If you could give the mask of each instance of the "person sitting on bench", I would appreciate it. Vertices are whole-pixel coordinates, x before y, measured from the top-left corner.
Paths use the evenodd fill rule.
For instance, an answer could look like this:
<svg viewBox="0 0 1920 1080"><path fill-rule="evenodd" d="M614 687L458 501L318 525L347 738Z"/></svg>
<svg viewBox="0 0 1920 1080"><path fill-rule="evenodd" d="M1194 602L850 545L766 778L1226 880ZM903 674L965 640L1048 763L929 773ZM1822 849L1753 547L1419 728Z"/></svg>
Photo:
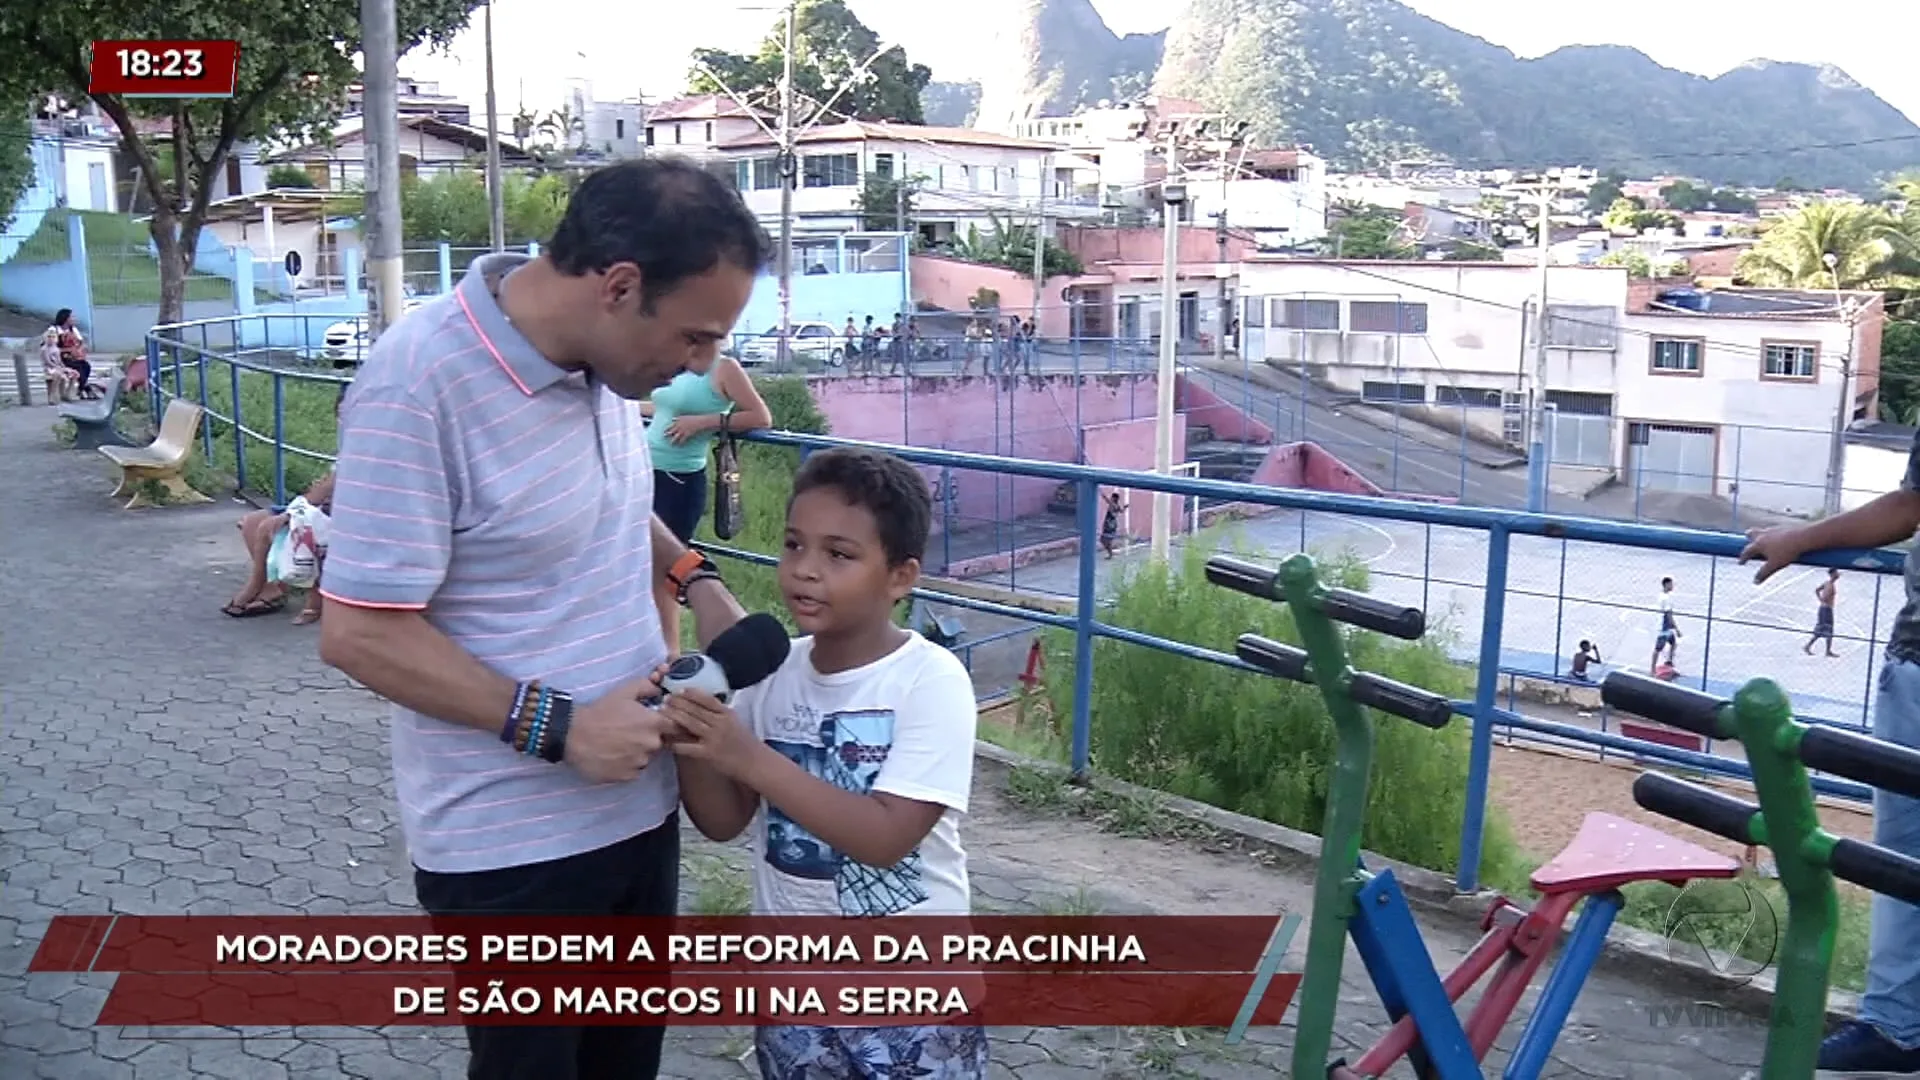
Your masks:
<svg viewBox="0 0 1920 1080"><path fill-rule="evenodd" d="M268 560L276 536L290 525L285 511L257 510L244 515L237 524L248 551L250 571L248 580L222 610L224 614L236 618L248 618L277 613L286 606L286 586L270 578ZM323 514L331 515L335 475L331 469L305 490L304 499ZM294 625L306 625L320 620L322 599L317 581L308 591L303 609L294 618ZM346 384L342 384L335 403L336 425L346 390ZM323 550L320 554L322 571L325 557Z"/></svg>
<svg viewBox="0 0 1920 1080"><path fill-rule="evenodd" d="M42 349L57 356L60 364L73 373L77 383L78 394L83 399L96 399L100 392L91 385L91 364L86 358L85 338L73 323L73 310L64 308L57 312L52 323L43 334Z"/></svg>
<svg viewBox="0 0 1920 1080"><path fill-rule="evenodd" d="M1596 645L1584 639L1578 643L1578 650L1573 658L1570 674L1572 678L1583 681L1592 681L1589 672L1590 665L1604 662Z"/></svg>

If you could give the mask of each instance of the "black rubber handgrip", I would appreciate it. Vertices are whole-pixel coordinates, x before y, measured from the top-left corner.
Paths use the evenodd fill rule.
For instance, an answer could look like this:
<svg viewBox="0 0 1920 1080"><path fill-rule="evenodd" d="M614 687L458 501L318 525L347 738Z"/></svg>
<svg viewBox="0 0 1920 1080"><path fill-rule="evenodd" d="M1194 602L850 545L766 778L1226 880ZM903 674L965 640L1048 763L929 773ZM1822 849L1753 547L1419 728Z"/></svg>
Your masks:
<svg viewBox="0 0 1920 1080"><path fill-rule="evenodd" d="M1836 841L1831 856L1831 869L1836 876L1876 892L1914 904L1920 904L1920 860L1859 840L1843 838Z"/></svg>
<svg viewBox="0 0 1920 1080"><path fill-rule="evenodd" d="M1391 603L1363 594L1341 589L1327 589L1323 597L1322 610L1331 619L1412 642L1421 638L1426 630L1424 613L1418 608Z"/></svg>
<svg viewBox="0 0 1920 1080"><path fill-rule="evenodd" d="M1444 728L1454 716L1452 702L1444 696L1376 674L1363 672L1353 675L1349 685L1349 694L1356 703L1387 712L1432 729Z"/></svg>
<svg viewBox="0 0 1920 1080"><path fill-rule="evenodd" d="M1302 649L1253 634L1243 634L1236 640L1236 654L1239 659L1272 675L1300 682L1310 682L1307 654Z"/></svg>
<svg viewBox="0 0 1920 1080"><path fill-rule="evenodd" d="M1217 555L1208 559L1205 565L1205 576L1210 583L1264 599L1283 600L1284 596L1278 581L1278 571L1249 561L1229 556Z"/></svg>
<svg viewBox="0 0 1920 1080"><path fill-rule="evenodd" d="M1648 772L1637 777L1632 787L1634 801L1645 809L1744 844L1752 844L1751 822L1759 807L1724 793L1663 774Z"/></svg>
<svg viewBox="0 0 1920 1080"><path fill-rule="evenodd" d="M1635 673L1616 671L1606 675L1601 684L1601 699L1607 706L1710 738L1725 738L1731 733L1722 730L1718 715L1726 701L1703 692Z"/></svg>
<svg viewBox="0 0 1920 1080"><path fill-rule="evenodd" d="M1809 767L1913 798L1920 798L1920 751L1874 738L1861 733L1815 725L1804 731L1799 746L1799 757Z"/></svg>

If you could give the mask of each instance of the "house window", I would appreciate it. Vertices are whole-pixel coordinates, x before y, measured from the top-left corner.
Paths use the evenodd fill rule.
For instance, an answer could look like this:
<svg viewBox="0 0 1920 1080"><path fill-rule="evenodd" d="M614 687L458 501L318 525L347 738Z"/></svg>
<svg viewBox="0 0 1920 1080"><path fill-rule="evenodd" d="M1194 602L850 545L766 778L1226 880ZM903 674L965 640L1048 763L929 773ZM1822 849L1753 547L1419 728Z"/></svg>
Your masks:
<svg viewBox="0 0 1920 1080"><path fill-rule="evenodd" d="M877 153L874 157L872 174L881 179L891 179L893 175L893 155L889 153Z"/></svg>
<svg viewBox="0 0 1920 1080"><path fill-rule="evenodd" d="M617 140L624 140L624 131L625 125L624 118L617 117L615 120L615 136Z"/></svg>
<svg viewBox="0 0 1920 1080"><path fill-rule="evenodd" d="M753 178L753 162L746 160L738 160L732 163L733 169L733 184L737 191L746 191L751 189Z"/></svg>
<svg viewBox="0 0 1920 1080"><path fill-rule="evenodd" d="M1354 301L1349 304L1350 329L1355 332L1406 334L1423 334L1427 332L1427 304L1387 301Z"/></svg>
<svg viewBox="0 0 1920 1080"><path fill-rule="evenodd" d="M1763 343L1762 348L1763 360L1762 377L1781 379L1814 379L1817 372L1818 349L1816 345L1808 343Z"/></svg>
<svg viewBox="0 0 1920 1080"><path fill-rule="evenodd" d="M1265 318L1267 303L1266 298L1254 297L1243 298L1243 322L1246 328L1263 328L1266 324Z"/></svg>
<svg viewBox="0 0 1920 1080"><path fill-rule="evenodd" d="M674 142L677 146L682 143L682 129L683 125L675 123L674 128Z"/></svg>
<svg viewBox="0 0 1920 1080"><path fill-rule="evenodd" d="M704 129L703 142L710 145L713 141L713 121L708 121L704 123Z"/></svg>
<svg viewBox="0 0 1920 1080"><path fill-rule="evenodd" d="M779 184L778 158L774 157L762 157L751 160L753 190L767 190L777 188Z"/></svg>
<svg viewBox="0 0 1920 1080"><path fill-rule="evenodd" d="M645 144L649 146L655 145L655 129L651 126L647 126L645 133Z"/></svg>
<svg viewBox="0 0 1920 1080"><path fill-rule="evenodd" d="M1652 344L1650 371L1657 373L1690 374L1697 375L1702 372L1702 341L1698 339L1682 339L1654 338Z"/></svg>
<svg viewBox="0 0 1920 1080"><path fill-rule="evenodd" d="M1276 328L1324 331L1336 331L1340 329L1340 317L1339 302L1334 300L1288 299L1274 297L1271 301L1271 325Z"/></svg>
<svg viewBox="0 0 1920 1080"><path fill-rule="evenodd" d="M1503 403L1502 390L1476 387L1459 387L1451 385L1442 385L1435 388L1435 396L1434 401L1436 405L1470 408L1500 408Z"/></svg>
<svg viewBox="0 0 1920 1080"><path fill-rule="evenodd" d="M1362 385L1362 400L1370 402L1423 404L1426 399L1426 388L1423 384L1388 382L1365 381Z"/></svg>
<svg viewBox="0 0 1920 1080"><path fill-rule="evenodd" d="M806 156L803 165L803 186L809 188L852 187L858 185L858 154L834 154L826 155Z"/></svg>

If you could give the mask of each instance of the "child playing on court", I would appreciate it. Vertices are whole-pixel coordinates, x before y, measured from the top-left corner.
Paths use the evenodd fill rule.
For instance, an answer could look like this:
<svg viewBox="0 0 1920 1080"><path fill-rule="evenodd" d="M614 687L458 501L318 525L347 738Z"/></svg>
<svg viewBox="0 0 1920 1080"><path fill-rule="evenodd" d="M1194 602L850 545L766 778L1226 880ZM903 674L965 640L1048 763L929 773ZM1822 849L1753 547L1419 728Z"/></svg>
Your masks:
<svg viewBox="0 0 1920 1080"><path fill-rule="evenodd" d="M976 714L971 680L955 654L894 623L893 611L917 583L933 509L927 483L913 467L886 453L849 448L813 453L795 477L777 578L788 610L800 633L785 664L766 680L733 696L731 708L699 690L673 694L661 707L678 728L674 743L684 804L693 824L710 839L726 841L752 829L754 912L779 916L968 915L971 907L966 858L957 833L971 787ZM916 1076L973 1080L987 1076L988 1042L982 1026L962 1025L865 1028L770 1025L756 1029L756 1054L762 1075L770 1080Z"/></svg>
<svg viewBox="0 0 1920 1080"><path fill-rule="evenodd" d="M1115 545L1119 530L1122 511L1121 495L1117 490L1108 494L1104 510L1100 536L1100 544L1107 558L1111 559L1115 553Z"/></svg>

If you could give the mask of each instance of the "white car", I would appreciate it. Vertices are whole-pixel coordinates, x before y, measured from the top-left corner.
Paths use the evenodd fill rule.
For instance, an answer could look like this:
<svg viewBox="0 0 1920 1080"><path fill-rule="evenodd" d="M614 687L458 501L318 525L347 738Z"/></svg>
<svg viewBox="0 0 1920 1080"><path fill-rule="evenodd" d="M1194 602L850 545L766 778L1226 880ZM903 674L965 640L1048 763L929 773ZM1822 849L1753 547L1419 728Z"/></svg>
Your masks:
<svg viewBox="0 0 1920 1080"><path fill-rule="evenodd" d="M337 368L357 365L363 361L370 345L368 338L369 323L365 315L330 324L324 332L320 358ZM402 317L427 303L427 298L409 298L403 302Z"/></svg>
<svg viewBox="0 0 1920 1080"><path fill-rule="evenodd" d="M845 343L842 331L824 322L796 322L791 323L790 355L797 360L810 360L825 366L838 367L845 362ZM739 358L743 366L757 366L774 362L778 355L779 326L775 325L759 335L747 339L740 347Z"/></svg>

